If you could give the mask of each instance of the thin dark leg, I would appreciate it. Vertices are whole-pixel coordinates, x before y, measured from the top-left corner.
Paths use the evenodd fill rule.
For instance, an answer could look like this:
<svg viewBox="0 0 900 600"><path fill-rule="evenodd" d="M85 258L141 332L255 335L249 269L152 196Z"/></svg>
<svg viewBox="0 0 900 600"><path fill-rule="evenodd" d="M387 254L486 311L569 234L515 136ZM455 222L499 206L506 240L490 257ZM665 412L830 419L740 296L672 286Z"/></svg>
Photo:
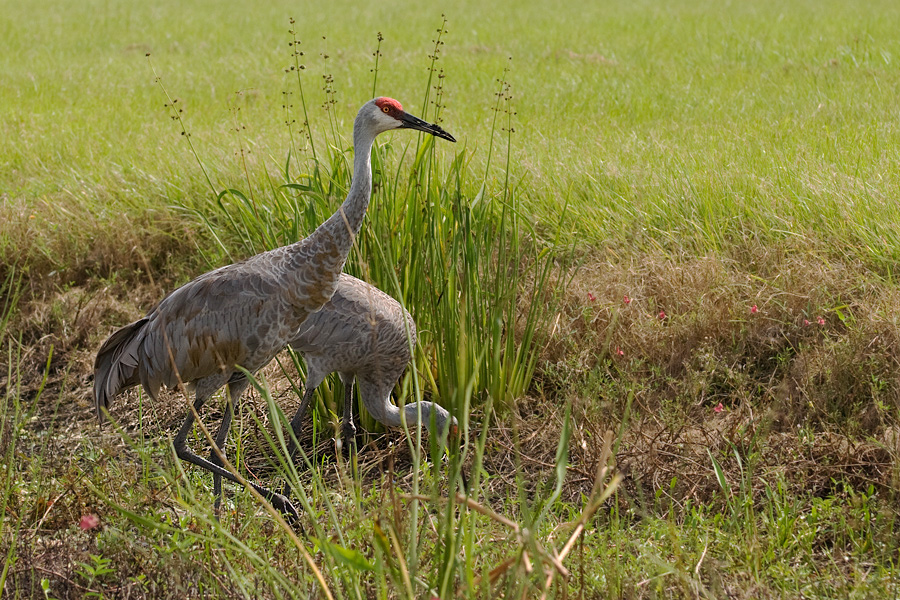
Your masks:
<svg viewBox="0 0 900 600"><path fill-rule="evenodd" d="M315 388L306 387L301 404L290 423L293 435L288 444L288 458L293 463L297 449L294 439L298 439L302 428L302 421L314 395Z"/></svg>
<svg viewBox="0 0 900 600"><path fill-rule="evenodd" d="M352 403L353 397L354 381L353 376L345 380L342 378L344 384L345 392L344 409L342 419L342 435L344 443L348 445L348 451L350 442L355 444L356 438L356 428L353 421Z"/></svg>
<svg viewBox="0 0 900 600"><path fill-rule="evenodd" d="M241 379L237 381L231 382L227 385L226 404L224 415L215 439L215 443L224 457L225 454L225 446L232 419L233 419L234 407L239 401L249 384L248 379ZM221 476L214 474L213 477L214 482L215 508L216 514L218 514L223 495ZM214 447L210 453L210 461L219 466L223 464Z"/></svg>
<svg viewBox="0 0 900 600"><path fill-rule="evenodd" d="M302 422L309 405L314 395L315 387L311 387L307 386L300 406L291 421L290 424L293 435L288 441L287 452L288 460L293 463L298 449L294 439L299 439L300 432L302 428ZM286 481L282 492L286 497L291 492L289 483Z"/></svg>
<svg viewBox="0 0 900 600"><path fill-rule="evenodd" d="M178 458L207 470L237 484L242 483L230 471L199 456L187 446L186 439L192 428L194 420L193 412L189 411L187 416L173 442ZM283 513L292 523L299 519L299 514L286 497L282 495L269 490L252 482L246 482L261 495L272 503L275 508ZM198 413L204 402L206 397L199 397L195 400L194 408Z"/></svg>
<svg viewBox="0 0 900 600"><path fill-rule="evenodd" d="M225 411L221 425L215 439L215 443L224 457L225 451L225 444L230 427L233 415L233 401L229 398L226 403ZM220 475L214 474L213 477L214 484L215 506L216 513L218 514L223 495L222 486L222 479ZM223 464L214 448L210 451L210 462L218 466Z"/></svg>

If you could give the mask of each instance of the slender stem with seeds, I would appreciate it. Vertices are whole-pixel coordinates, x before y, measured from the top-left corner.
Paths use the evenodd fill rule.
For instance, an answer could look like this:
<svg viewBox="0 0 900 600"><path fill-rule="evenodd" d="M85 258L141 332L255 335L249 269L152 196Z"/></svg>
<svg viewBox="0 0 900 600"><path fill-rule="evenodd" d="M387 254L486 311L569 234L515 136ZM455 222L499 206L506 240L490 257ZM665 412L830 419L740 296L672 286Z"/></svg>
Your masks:
<svg viewBox="0 0 900 600"><path fill-rule="evenodd" d="M216 189L205 166L200 159L192 140L191 135L188 131L182 116L182 109L176 106L177 99L172 99L163 83L161 78L157 73L153 64L149 52L146 56L155 80L165 96L168 102L167 107L172 113L172 119L177 121L180 125L182 134L186 139L190 148L191 152L204 175L208 185L215 195Z"/></svg>
<svg viewBox="0 0 900 600"><path fill-rule="evenodd" d="M379 68L379 60L381 56L381 52L380 50L383 39L383 34L379 31L377 34L377 45L374 54L375 59L373 71L372 97L375 97L377 92L377 80Z"/></svg>
<svg viewBox="0 0 900 600"><path fill-rule="evenodd" d="M293 26L295 23L292 17L290 20L292 27L290 33L292 37L291 47L294 49L292 55L294 62L293 69L296 73L297 85L299 91L304 120L304 126L309 140L311 153L314 162L318 162L310 120L302 84L301 71L305 70L305 65L301 64L300 59L304 53L297 48L300 44Z"/></svg>

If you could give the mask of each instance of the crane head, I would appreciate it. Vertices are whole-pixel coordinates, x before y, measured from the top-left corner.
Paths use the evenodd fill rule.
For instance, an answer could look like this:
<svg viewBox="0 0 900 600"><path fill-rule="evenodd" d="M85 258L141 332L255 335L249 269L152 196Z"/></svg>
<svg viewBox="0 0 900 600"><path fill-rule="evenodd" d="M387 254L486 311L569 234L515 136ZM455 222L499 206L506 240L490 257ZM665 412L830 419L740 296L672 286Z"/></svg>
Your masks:
<svg viewBox="0 0 900 600"><path fill-rule="evenodd" d="M371 107L373 119L379 131L387 131L393 129L407 128L421 131L452 142L456 141L454 137L437 125L426 122L404 111L400 102L388 97L380 97L373 100L362 108Z"/></svg>

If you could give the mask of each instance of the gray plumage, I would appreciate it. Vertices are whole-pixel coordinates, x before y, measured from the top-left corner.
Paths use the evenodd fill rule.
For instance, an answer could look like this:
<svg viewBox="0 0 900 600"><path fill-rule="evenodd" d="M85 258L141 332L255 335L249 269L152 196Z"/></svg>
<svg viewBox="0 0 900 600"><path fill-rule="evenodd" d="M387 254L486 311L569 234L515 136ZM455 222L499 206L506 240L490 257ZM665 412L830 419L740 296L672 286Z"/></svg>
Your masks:
<svg viewBox="0 0 900 600"><path fill-rule="evenodd" d="M367 209L371 193L371 149L376 135L392 129L413 128L455 142L451 135L402 111L399 103L388 98L378 98L363 105L354 122L354 172L348 196L336 212L305 239L291 245L275 249L201 275L168 295L143 318L115 332L100 348L95 362L94 399L101 423L112 398L124 390L140 383L153 399L162 385L173 388L183 383L195 391L197 411L213 393L227 383L231 401L236 403L249 384L238 365L252 374L269 362L296 334L300 326L332 297L344 264ZM237 479L214 458L212 463L196 455L185 443L194 421L190 411L173 442L178 457L237 483ZM297 512L286 498L255 484L250 484L284 512L296 518ZM220 448L228 428L221 427L216 439Z"/></svg>
<svg viewBox="0 0 900 600"><path fill-rule="evenodd" d="M401 425L401 410L391 402L390 393L409 362L416 338L416 323L397 300L372 285L342 273L335 294L322 310L309 317L288 345L304 357L308 372L303 400L291 424L296 437L299 433L301 422L315 390L328 374L337 371L344 385L345 395L343 421L343 432L345 440L353 440L356 432L352 420L352 398L354 379L358 382L361 401L373 418L386 426L396 427ZM433 412L436 432L444 432L449 421L451 435L456 433L457 421L442 407L427 401L405 404L402 410L409 427L417 424L420 412L423 426L430 427Z"/></svg>
<svg viewBox="0 0 900 600"><path fill-rule="evenodd" d="M354 379L358 382L361 400L369 413L380 423L394 427L402 425L401 410L391 402L391 391L411 359L411 352L416 340L416 326L411 316L397 300L373 286L342 272L334 296L321 310L309 316L288 346L304 356L307 369L304 397L291 423L295 439L299 437L302 421L317 388L327 375L337 371L344 385L344 404L342 422L343 440L354 440L356 432L352 419L352 402ZM402 411L409 428L420 422L434 433L448 433L453 439L458 435L457 422L443 407L428 401L404 405ZM228 428L232 419L230 407L226 406L222 424L223 430ZM221 491L221 479L214 474L215 489L218 504ZM292 460L296 450L293 439L289 442L288 453Z"/></svg>

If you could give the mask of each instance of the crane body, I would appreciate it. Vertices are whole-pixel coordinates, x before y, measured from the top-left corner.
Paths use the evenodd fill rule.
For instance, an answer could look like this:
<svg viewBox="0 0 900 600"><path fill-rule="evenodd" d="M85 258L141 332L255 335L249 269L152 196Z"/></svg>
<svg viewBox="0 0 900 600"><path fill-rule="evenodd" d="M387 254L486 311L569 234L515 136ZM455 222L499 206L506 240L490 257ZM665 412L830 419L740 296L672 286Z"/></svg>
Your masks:
<svg viewBox="0 0 900 600"><path fill-rule="evenodd" d="M344 384L345 398L342 425L344 438L352 441L356 432L351 409L354 378L358 383L361 402L375 420L389 427L402 425L401 411L408 425L415 425L421 416L423 425L428 426L434 413L436 433L443 433L448 423L453 434L457 422L443 407L428 401L407 404L401 409L391 402L390 393L411 359L411 352L416 340L416 326L412 317L397 300L371 285L343 273L335 294L323 309L308 318L288 346L304 356L307 368L304 397L291 423L296 437L299 432L301 422L315 390L328 374L337 372Z"/></svg>
<svg viewBox="0 0 900 600"><path fill-rule="evenodd" d="M310 315L287 346L303 355L307 370L304 394L300 406L291 421L294 438L299 438L302 422L317 388L328 374L337 372L342 380L344 391L342 434L343 440L354 440L357 432L352 420L352 405L354 382L358 382L360 398L367 411L379 422L390 427L401 426L403 417L410 427L419 422L435 434L457 435L457 420L439 405L428 401L407 404L401 409L391 402L391 392L411 359L416 339L416 326L412 317L397 300L373 286L342 272L334 295L322 309ZM233 415L227 405L216 440L219 448L223 450ZM213 475L217 507L222 498L221 477ZM293 461L296 449L292 438L288 448L288 454ZM209 459L217 464L217 457L214 452Z"/></svg>

